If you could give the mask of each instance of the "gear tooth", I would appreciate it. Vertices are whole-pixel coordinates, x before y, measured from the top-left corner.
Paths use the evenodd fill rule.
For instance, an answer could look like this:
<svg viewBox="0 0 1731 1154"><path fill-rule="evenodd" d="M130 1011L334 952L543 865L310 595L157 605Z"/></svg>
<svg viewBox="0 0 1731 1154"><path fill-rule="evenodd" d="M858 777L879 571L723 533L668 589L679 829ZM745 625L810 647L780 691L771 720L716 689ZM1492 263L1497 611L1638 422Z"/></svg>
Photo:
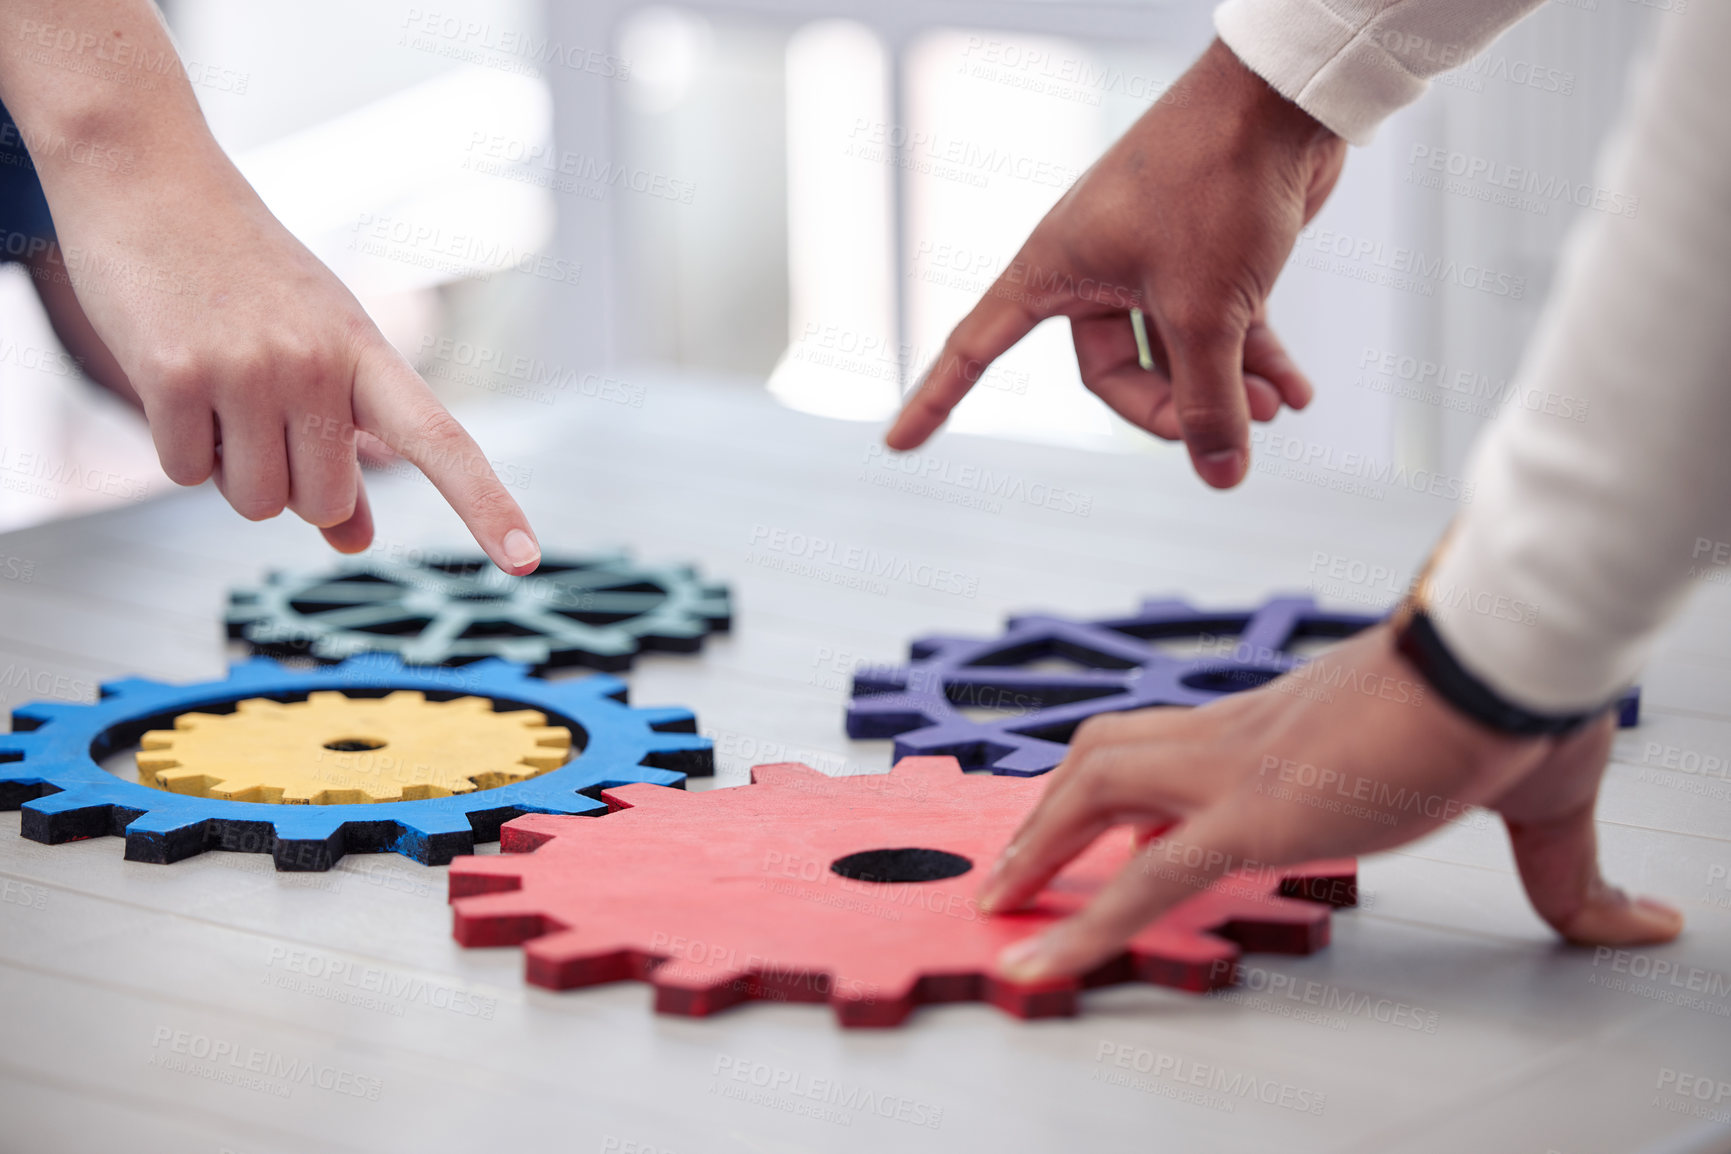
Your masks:
<svg viewBox="0 0 1731 1154"><path fill-rule="evenodd" d="M1147 617L1181 617L1198 616L1198 611L1187 600L1171 598L1146 598L1140 604L1136 616Z"/></svg>
<svg viewBox="0 0 1731 1154"><path fill-rule="evenodd" d="M24 802L23 809L33 812L48 815L58 815L98 807L105 807L112 804L111 798L84 787L72 787Z"/></svg>
<svg viewBox="0 0 1731 1154"><path fill-rule="evenodd" d="M853 739L871 739L893 737L914 729L938 723L930 700L910 694L878 694L854 699L846 709L846 734Z"/></svg>
<svg viewBox="0 0 1731 1154"><path fill-rule="evenodd" d="M645 763L662 768L680 768L693 775L703 776L713 771L713 740L707 737L694 734L656 732L647 747Z"/></svg>
<svg viewBox="0 0 1731 1154"><path fill-rule="evenodd" d="M528 676L528 667L522 663L510 661L497 657L489 657L465 666L466 670L471 671L478 679L489 680L501 679L522 680Z"/></svg>
<svg viewBox="0 0 1731 1154"><path fill-rule="evenodd" d="M572 824L590 819L566 815L542 814L528 814L505 824L500 831L500 854L522 854L532 852L551 841L577 832L580 827Z"/></svg>
<svg viewBox="0 0 1731 1154"><path fill-rule="evenodd" d="M273 815L272 826L277 837L284 840L305 842L326 841L338 835L349 822L360 816L353 812L360 807L342 806L295 805L278 807L282 812Z"/></svg>
<svg viewBox="0 0 1731 1154"><path fill-rule="evenodd" d="M102 682L99 691L99 698L104 699L122 697L129 694L163 688L162 683L139 677L126 677Z"/></svg>
<svg viewBox="0 0 1731 1154"><path fill-rule="evenodd" d="M139 740L140 749L145 751L166 750L171 748L177 733L172 730L150 730L142 734Z"/></svg>
<svg viewBox="0 0 1731 1154"><path fill-rule="evenodd" d="M344 659L332 669L321 671L332 678L355 679L385 678L402 673L409 668L398 654L384 651L371 651L344 655Z"/></svg>
<svg viewBox="0 0 1731 1154"><path fill-rule="evenodd" d="M181 766L179 760L170 753L149 754L141 752L134 756L141 783L160 788L163 779L162 775Z"/></svg>
<svg viewBox="0 0 1731 1154"><path fill-rule="evenodd" d="M312 641L309 653L318 662L341 664L353 658L355 651L353 646L339 637L321 636Z"/></svg>
<svg viewBox="0 0 1731 1154"><path fill-rule="evenodd" d="M695 715L691 710L678 707L633 707L633 713L644 720L650 728L659 732L695 732Z"/></svg>
<svg viewBox="0 0 1731 1154"><path fill-rule="evenodd" d="M924 660L946 654L953 650L981 646L989 643L985 639L950 635L929 635L914 640L910 644L910 657L915 660Z"/></svg>
<svg viewBox="0 0 1731 1154"><path fill-rule="evenodd" d="M750 783L768 788L800 788L803 783L832 780L829 776L803 763L795 762L754 765L750 771Z"/></svg>
<svg viewBox="0 0 1731 1154"><path fill-rule="evenodd" d="M890 772L893 776L912 779L952 779L964 772L957 758L953 756L912 756L900 759L892 768Z"/></svg>
<svg viewBox="0 0 1731 1154"><path fill-rule="evenodd" d="M675 957L664 962L653 971L649 980L655 992L656 1012L701 1017L751 999L754 984L751 973L733 966L710 966Z"/></svg>
<svg viewBox="0 0 1731 1154"><path fill-rule="evenodd" d="M558 928L557 923L549 921L529 896L516 889L503 889L458 895L459 874L452 873L453 936L460 944L471 947L520 945ZM478 879L486 875L464 875Z"/></svg>
<svg viewBox="0 0 1731 1154"><path fill-rule="evenodd" d="M552 726L537 726L529 728L529 735L537 746L567 751L573 743L570 731L564 727Z"/></svg>
<svg viewBox="0 0 1731 1154"><path fill-rule="evenodd" d="M654 962L648 953L628 943L616 942L579 929L563 929L556 919L543 915L541 920L549 928L525 947L525 978L532 984L552 989L570 989L647 976Z"/></svg>
<svg viewBox="0 0 1731 1154"><path fill-rule="evenodd" d="M648 810L681 805L689 800L690 795L681 789L670 789L665 786L641 782L636 782L602 788L601 797L611 808L619 810L641 808Z"/></svg>
<svg viewBox="0 0 1731 1154"><path fill-rule="evenodd" d="M829 984L828 1001L839 1024L845 1027L886 1027L900 1025L918 1004L917 989L922 975L903 966L885 970L857 966L834 974Z"/></svg>
<svg viewBox="0 0 1731 1154"><path fill-rule="evenodd" d="M139 766L141 782L168 793L195 796L209 795L220 797L231 796L220 790L220 784L210 779L203 773L181 767L179 762L169 759L167 764L147 766L141 762ZM147 773L152 780L143 781Z"/></svg>
<svg viewBox="0 0 1731 1154"><path fill-rule="evenodd" d="M73 710L86 707L64 703L43 701L27 703L14 709L12 715L14 727L21 721L28 723L29 728L36 728L65 717Z"/></svg>
<svg viewBox="0 0 1731 1154"><path fill-rule="evenodd" d="M141 814L128 823L125 830L126 834L144 833L166 835L188 830L201 823L203 819L191 816L168 805L164 805Z"/></svg>
<svg viewBox="0 0 1731 1154"><path fill-rule="evenodd" d="M599 673L579 681L559 684L563 686L569 684L574 690L579 689L587 696L610 699L621 704L628 704L628 684L621 679L605 673Z"/></svg>
<svg viewBox="0 0 1731 1154"><path fill-rule="evenodd" d="M448 897L453 903L461 898L484 893L501 892L520 888L523 883L522 863L507 854L503 856L474 856L458 858L450 864L448 876ZM511 823L507 823L502 833L508 832Z"/></svg>
<svg viewBox="0 0 1731 1154"><path fill-rule="evenodd" d="M462 809L452 808L425 812L402 820L401 824L408 830L429 837L456 832L470 832L471 828L467 812Z"/></svg>
<svg viewBox="0 0 1731 1154"><path fill-rule="evenodd" d="M284 667L277 661L271 658L262 656L254 656L231 664L229 681L234 682L254 681L284 673Z"/></svg>

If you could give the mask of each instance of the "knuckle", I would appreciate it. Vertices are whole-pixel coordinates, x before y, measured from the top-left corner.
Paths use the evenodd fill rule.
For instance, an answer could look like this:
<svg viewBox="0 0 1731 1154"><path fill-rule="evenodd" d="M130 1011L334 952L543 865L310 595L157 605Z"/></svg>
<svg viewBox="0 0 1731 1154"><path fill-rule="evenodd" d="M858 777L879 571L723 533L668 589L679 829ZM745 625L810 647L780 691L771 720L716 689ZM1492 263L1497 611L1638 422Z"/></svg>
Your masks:
<svg viewBox="0 0 1731 1154"><path fill-rule="evenodd" d="M316 527L327 528L342 524L352 517L353 507L352 503L346 506L337 497L323 497L316 500L295 503L294 510L301 519Z"/></svg>
<svg viewBox="0 0 1731 1154"><path fill-rule="evenodd" d="M1221 310L1195 297L1186 296L1165 306L1161 311L1162 326L1175 344L1188 347L1204 344L1218 337L1224 330Z"/></svg>
<svg viewBox="0 0 1731 1154"><path fill-rule="evenodd" d="M164 474L174 483L181 486L196 486L201 484L211 476L214 468L213 462L208 460L201 462L186 458L162 458L161 463Z"/></svg>
<svg viewBox="0 0 1731 1154"><path fill-rule="evenodd" d="M1235 445L1240 440L1237 416L1229 406L1208 401L1201 403L1192 402L1179 405L1176 409L1177 420L1186 440L1207 445Z"/></svg>
<svg viewBox="0 0 1731 1154"><path fill-rule="evenodd" d="M261 496L242 496L231 499L230 503L237 513L245 519L254 522L269 520L281 514L285 507L285 503L281 497Z"/></svg>
<svg viewBox="0 0 1731 1154"><path fill-rule="evenodd" d="M1078 760L1085 760L1087 755L1108 744L1117 723L1112 714L1101 714L1087 718L1077 727L1071 742L1072 752L1077 755Z"/></svg>
<svg viewBox="0 0 1731 1154"><path fill-rule="evenodd" d="M484 522L496 521L518 516L518 508L513 498L490 476L479 478L469 487L466 504L471 517Z"/></svg>
<svg viewBox="0 0 1731 1154"><path fill-rule="evenodd" d="M460 423L443 406L433 405L415 417L410 429L410 437L414 443L407 447L412 451L431 453L449 452L453 447L466 441L467 436Z"/></svg>
<svg viewBox="0 0 1731 1154"><path fill-rule="evenodd" d="M190 487L200 485L209 478L213 470L210 465L200 466L187 462L176 462L163 464L164 473L177 485Z"/></svg>
<svg viewBox="0 0 1731 1154"><path fill-rule="evenodd" d="M146 352L139 369L139 376L146 387L168 393L172 398L203 392L213 379L210 364L185 348L160 348Z"/></svg>

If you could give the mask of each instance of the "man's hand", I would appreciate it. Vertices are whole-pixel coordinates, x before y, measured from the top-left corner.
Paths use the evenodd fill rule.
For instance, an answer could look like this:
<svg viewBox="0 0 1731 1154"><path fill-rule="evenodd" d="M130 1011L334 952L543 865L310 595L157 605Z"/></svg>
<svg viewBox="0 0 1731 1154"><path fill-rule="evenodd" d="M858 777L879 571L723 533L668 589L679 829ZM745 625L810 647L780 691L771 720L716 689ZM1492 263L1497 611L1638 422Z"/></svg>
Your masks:
<svg viewBox="0 0 1731 1154"><path fill-rule="evenodd" d="M421 469L457 511L493 562L508 573L526 574L539 564L540 549L520 508L499 481L482 451L381 334L344 286L275 219L210 136L184 74L175 66L123 69L115 61L178 61L155 8L145 0L35 0L0 11L0 91L35 159L59 235L58 262L38 263L32 272L70 285L89 325L117 368L145 411L164 471L180 485L213 478L232 506L248 519L270 519L287 507L322 530L332 546L349 553L366 548L373 533L356 448L374 437Z"/></svg>
<svg viewBox="0 0 1731 1154"><path fill-rule="evenodd" d="M1416 839L1472 806L1485 806L1503 816L1526 891L1536 911L1563 937L1574 943L1618 945L1667 941L1681 931L1682 915L1650 898L1631 899L1603 881L1598 869L1593 810L1614 730L1611 716L1564 738L1512 738L1483 729L1437 698L1394 648L1386 624L1354 638L1306 667L1261 687L1193 710L1156 709L1097 717L1083 724L1035 810L1014 837L983 887L979 905L992 913L1024 904L1103 831L1126 823L1160 839L1132 861L1083 911L1006 951L1000 966L1019 981L1083 973L1120 952L1138 930L1172 906L1240 866L1276 867L1391 848ZM1173 871L1172 860L1206 862L1202 868Z"/></svg>
<svg viewBox="0 0 1731 1154"><path fill-rule="evenodd" d="M1271 420L1283 403L1299 409L1313 392L1266 323L1264 304L1302 226L1320 209L1342 169L1346 144L1245 68L1219 41L1072 187L1032 233L1010 266L956 329L885 439L892 449L911 450L926 441L989 366L1044 318L1068 316L1084 384L1127 420L1159 437L1185 440L1198 474L1213 487L1232 487L1248 468L1248 420ZM1154 369L1142 369L1129 315L1132 306L1145 313Z"/></svg>

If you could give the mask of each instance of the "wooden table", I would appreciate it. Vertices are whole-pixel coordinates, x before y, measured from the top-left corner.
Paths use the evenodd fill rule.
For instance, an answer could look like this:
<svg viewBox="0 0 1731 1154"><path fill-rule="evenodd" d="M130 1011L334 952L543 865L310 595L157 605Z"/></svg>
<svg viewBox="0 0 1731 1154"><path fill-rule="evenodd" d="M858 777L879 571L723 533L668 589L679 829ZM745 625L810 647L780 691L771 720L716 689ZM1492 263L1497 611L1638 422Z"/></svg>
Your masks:
<svg viewBox="0 0 1731 1154"><path fill-rule="evenodd" d="M1023 1023L977 1004L923 1009L902 1030L842 1032L822 1007L759 1004L700 1021L656 1016L636 983L557 995L523 985L519 950L462 950L451 940L444 872L393 855L348 857L330 874L276 874L265 856L210 853L167 867L124 862L116 839L46 847L17 837L17 813L0 813L0 1146L4 1151L255 1152L503 1149L636 1152L953 1151L1667 1151L1731 1149L1731 1095L1699 1102L1691 1077L1731 1083L1731 684L1731 598L1713 583L1666 636L1647 673L1644 724L1620 736L1598 816L1607 871L1622 884L1669 896L1689 912L1690 930L1677 945L1618 958L1559 947L1524 903L1501 829L1479 818L1362 864L1364 908L1336 915L1333 946L1310 959L1253 957L1256 989L1202 999L1144 987L1090 993L1077 1019ZM841 714L853 665L899 658L913 635L994 631L1007 611L1034 608L1112 614L1156 592L1225 607L1311 587L1334 604L1387 603L1455 506L1399 482L1365 484L1338 470L1276 466L1230 496L1205 492L1174 454L1093 454L964 438L942 439L913 476L882 465L870 429L781 410L756 389L641 375L641 408L573 394L551 407L499 404L476 427L513 477L549 551L626 544L648 559L691 559L734 585L737 627L697 657L652 657L631 675L635 703L690 705L717 746L718 785L740 784L750 763L802 759L831 772L883 771L889 743L846 741ZM318 563L322 547L297 521L246 525L207 489L0 538L0 686L8 706L46 696L88 700L107 677L219 677L228 655L219 623L227 589L274 565ZM833 563L796 569L776 533L810 534L963 573L959 594L905 579L859 588ZM393 475L374 481L383 550L460 546L462 528L422 481ZM1304 1091L1315 1112L1199 1091L1186 1080L1200 1066ZM199 1048L314 1069L306 1081L245 1083L183 1059ZM754 1079L805 1092L826 1078L862 1107L813 1116L811 1098L751 1095ZM29 561L31 580L7 579L6 557ZM1718 773L1665 770L1709 757Z"/></svg>

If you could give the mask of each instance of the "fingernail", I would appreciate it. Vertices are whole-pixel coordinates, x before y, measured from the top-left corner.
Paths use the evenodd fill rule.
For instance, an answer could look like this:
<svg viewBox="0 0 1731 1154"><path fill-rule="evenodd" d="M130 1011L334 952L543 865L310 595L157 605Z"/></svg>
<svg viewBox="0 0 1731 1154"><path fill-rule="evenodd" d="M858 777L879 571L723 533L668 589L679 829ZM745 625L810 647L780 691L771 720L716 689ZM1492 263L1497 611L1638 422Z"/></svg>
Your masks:
<svg viewBox="0 0 1731 1154"><path fill-rule="evenodd" d="M1029 937L1014 943L1001 952L998 959L998 968L1006 977L1019 982L1031 982L1043 979L1051 974L1054 951L1053 934L1049 932Z"/></svg>
<svg viewBox="0 0 1731 1154"><path fill-rule="evenodd" d="M1205 480L1214 485L1227 485L1237 482L1244 470L1245 460L1243 452L1237 449L1225 449L1203 453L1198 460Z"/></svg>
<svg viewBox="0 0 1731 1154"><path fill-rule="evenodd" d="M540 560L541 554L539 546L531 535L522 529L512 529L506 535L502 544L503 552L513 568L524 569L532 566Z"/></svg>
<svg viewBox="0 0 1731 1154"><path fill-rule="evenodd" d="M1681 912L1671 905L1647 896L1640 896L1635 899L1633 903L1636 907L1646 912L1653 913L1666 918L1682 918Z"/></svg>

